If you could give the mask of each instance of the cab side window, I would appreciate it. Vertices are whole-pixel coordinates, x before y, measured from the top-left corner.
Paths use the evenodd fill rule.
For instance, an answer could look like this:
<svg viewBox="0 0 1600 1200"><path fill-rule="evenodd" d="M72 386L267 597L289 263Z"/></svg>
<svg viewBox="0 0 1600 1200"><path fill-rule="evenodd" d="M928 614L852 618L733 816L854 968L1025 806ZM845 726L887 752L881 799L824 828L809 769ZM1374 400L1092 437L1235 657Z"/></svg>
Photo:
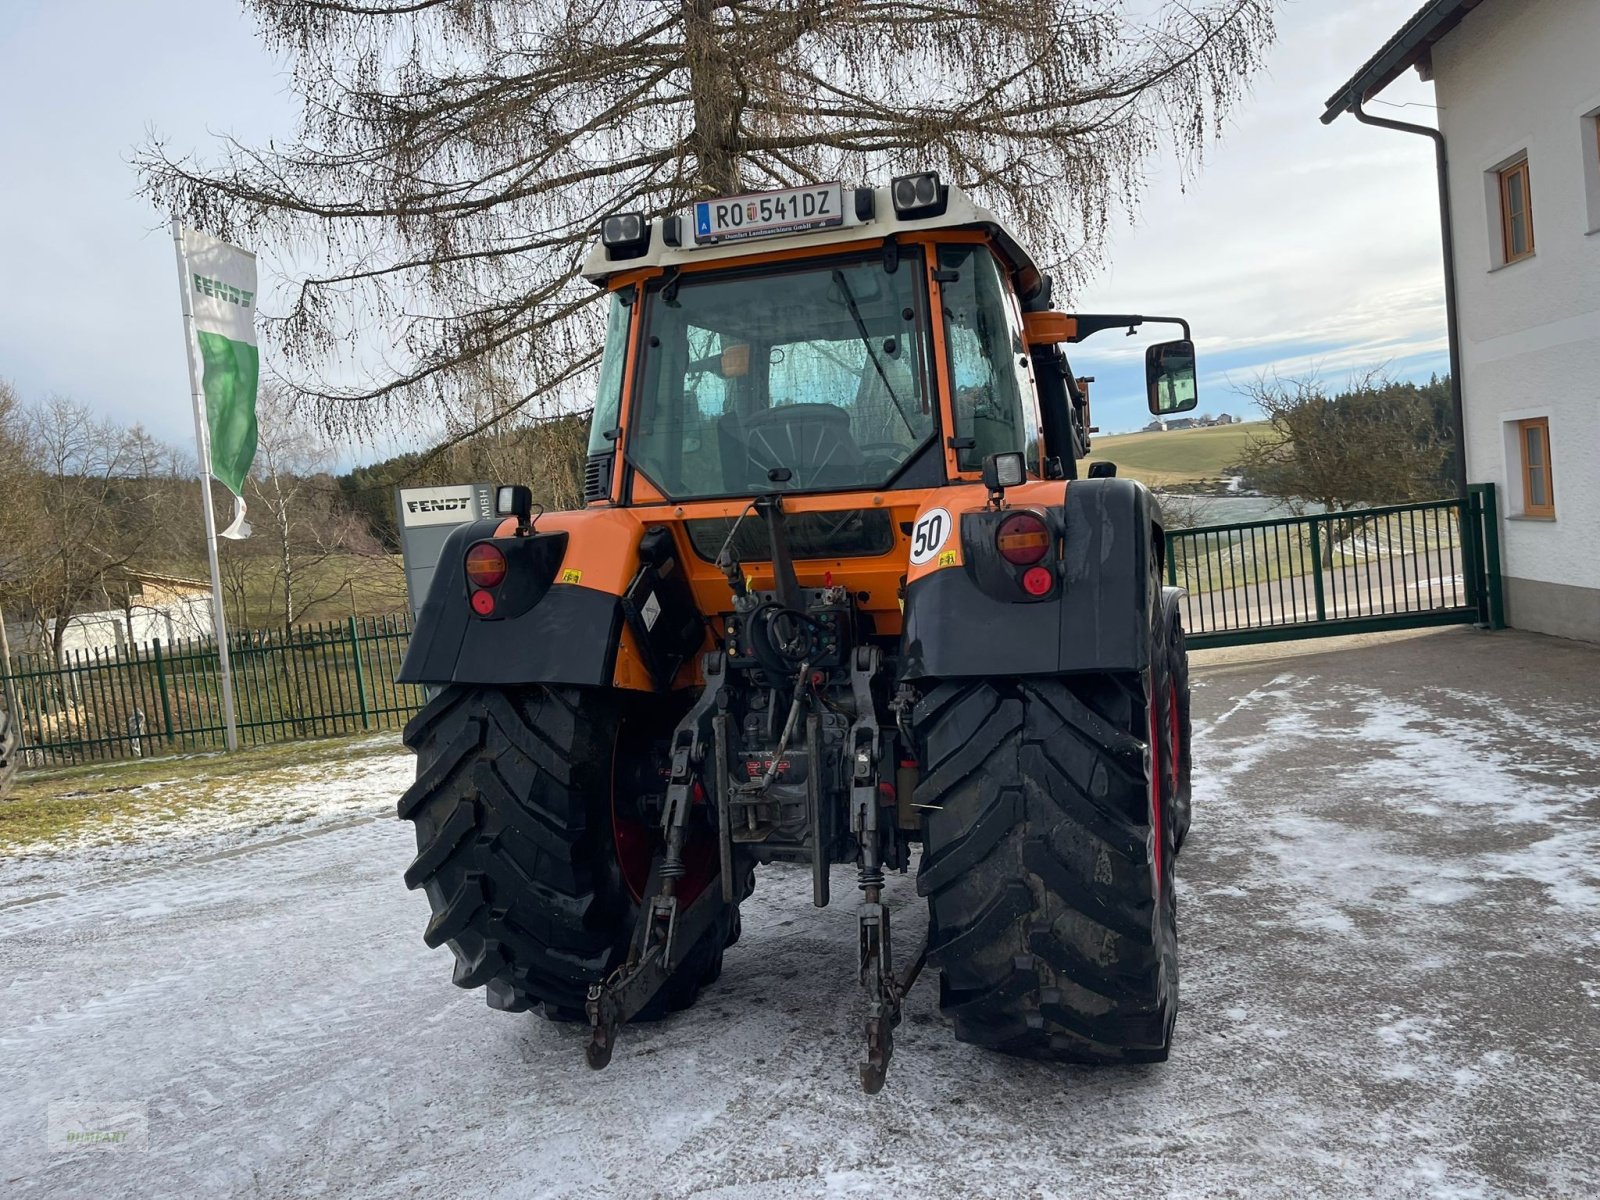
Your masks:
<svg viewBox="0 0 1600 1200"><path fill-rule="evenodd" d="M956 437L963 443L956 453L961 470L979 470L987 454L1010 451L1030 451L1038 438L1032 407L1025 389L1028 385L1019 318L993 255L982 245L943 246L939 253L939 268L957 273L958 279L941 285Z"/></svg>

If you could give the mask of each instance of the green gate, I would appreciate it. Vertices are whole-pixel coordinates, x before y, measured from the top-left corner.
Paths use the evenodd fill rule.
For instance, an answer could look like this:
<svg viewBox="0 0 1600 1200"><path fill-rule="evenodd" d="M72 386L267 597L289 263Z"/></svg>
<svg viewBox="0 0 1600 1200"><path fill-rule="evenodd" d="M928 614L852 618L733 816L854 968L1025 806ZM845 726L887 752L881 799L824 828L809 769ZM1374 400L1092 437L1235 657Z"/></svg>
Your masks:
<svg viewBox="0 0 1600 1200"><path fill-rule="evenodd" d="M1185 589L1184 612L1189 645L1199 648L1452 624L1474 624L1493 629L1504 628L1494 484L1477 484L1462 498L1168 531L1166 539L1166 582Z"/></svg>

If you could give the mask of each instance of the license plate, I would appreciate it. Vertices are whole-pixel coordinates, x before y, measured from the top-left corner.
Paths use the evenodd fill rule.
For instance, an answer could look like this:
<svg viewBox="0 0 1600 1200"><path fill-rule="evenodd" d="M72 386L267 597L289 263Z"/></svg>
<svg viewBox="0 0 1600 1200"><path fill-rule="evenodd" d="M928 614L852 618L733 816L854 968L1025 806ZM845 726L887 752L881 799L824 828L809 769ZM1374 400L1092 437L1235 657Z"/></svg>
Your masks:
<svg viewBox="0 0 1600 1200"><path fill-rule="evenodd" d="M797 232L844 224L843 189L839 182L697 202L695 209L695 239L697 244L708 244Z"/></svg>

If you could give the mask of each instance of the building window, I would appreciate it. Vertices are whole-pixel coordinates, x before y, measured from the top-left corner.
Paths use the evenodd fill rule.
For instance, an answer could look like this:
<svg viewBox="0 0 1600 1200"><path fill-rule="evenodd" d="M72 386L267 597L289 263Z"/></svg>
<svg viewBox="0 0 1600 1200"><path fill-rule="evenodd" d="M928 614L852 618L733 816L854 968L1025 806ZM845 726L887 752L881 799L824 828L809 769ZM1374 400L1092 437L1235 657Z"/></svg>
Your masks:
<svg viewBox="0 0 1600 1200"><path fill-rule="evenodd" d="M1583 119L1582 138L1583 163L1589 234L1600 233L1600 110L1586 115Z"/></svg>
<svg viewBox="0 0 1600 1200"><path fill-rule="evenodd" d="M1546 416L1518 421L1517 426L1523 485L1523 516L1551 519L1555 518L1548 421Z"/></svg>
<svg viewBox="0 0 1600 1200"><path fill-rule="evenodd" d="M1498 172L1500 197L1503 262L1509 264L1531 256L1534 252L1534 243L1528 163L1526 157Z"/></svg>

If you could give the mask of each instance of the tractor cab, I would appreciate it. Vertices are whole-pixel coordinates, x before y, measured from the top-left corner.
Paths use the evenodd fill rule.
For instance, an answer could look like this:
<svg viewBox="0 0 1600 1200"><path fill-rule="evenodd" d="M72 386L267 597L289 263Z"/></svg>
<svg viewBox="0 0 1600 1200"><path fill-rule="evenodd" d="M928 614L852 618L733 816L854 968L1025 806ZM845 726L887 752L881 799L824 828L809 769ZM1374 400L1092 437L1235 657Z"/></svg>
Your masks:
<svg viewBox="0 0 1600 1200"><path fill-rule="evenodd" d="M803 494L922 489L978 479L989 454L1021 453L1029 478L1072 478L1090 435L1086 386L1073 377L1060 347L1101 329L1163 318L1095 317L1082 322L1050 310L1050 282L994 215L930 172L871 189L829 184L699 202L688 212L651 220L639 212L608 216L583 274L609 291L609 315L585 474L585 497L590 503L672 504L770 493ZM1165 413L1195 406L1191 345L1186 341L1151 348L1149 385ZM1190 369L1180 382L1179 361L1186 352Z"/></svg>

